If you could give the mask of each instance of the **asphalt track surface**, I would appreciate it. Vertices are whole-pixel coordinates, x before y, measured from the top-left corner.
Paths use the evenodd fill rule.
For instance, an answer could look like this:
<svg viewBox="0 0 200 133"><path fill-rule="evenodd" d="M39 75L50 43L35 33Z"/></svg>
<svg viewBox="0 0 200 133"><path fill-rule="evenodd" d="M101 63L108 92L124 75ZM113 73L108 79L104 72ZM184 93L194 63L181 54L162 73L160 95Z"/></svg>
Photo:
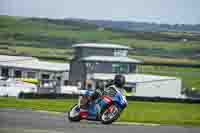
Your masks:
<svg viewBox="0 0 200 133"><path fill-rule="evenodd" d="M167 126L147 126L125 125L103 125L99 123L95 122L91 122L83 121L76 123L72 123L70 122L66 119L65 118L63 114L51 114L43 112L33 112L30 110L26 110L6 109L0 109L0 133L105 133L158 133L200 133L200 128L189 127Z"/></svg>

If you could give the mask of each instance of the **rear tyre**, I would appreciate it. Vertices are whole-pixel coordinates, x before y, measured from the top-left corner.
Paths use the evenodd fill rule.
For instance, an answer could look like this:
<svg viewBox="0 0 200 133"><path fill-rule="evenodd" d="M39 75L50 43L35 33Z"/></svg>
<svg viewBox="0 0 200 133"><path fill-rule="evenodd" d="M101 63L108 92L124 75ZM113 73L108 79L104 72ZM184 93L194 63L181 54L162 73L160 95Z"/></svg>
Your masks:
<svg viewBox="0 0 200 133"><path fill-rule="evenodd" d="M101 122L104 124L110 124L119 118L120 114L120 110L118 109L116 105L112 105L102 113L101 118Z"/></svg>
<svg viewBox="0 0 200 133"><path fill-rule="evenodd" d="M78 105L76 103L70 110L68 113L68 117L69 121L76 122L80 121L80 109ZM79 111L78 112L78 110L79 110Z"/></svg>

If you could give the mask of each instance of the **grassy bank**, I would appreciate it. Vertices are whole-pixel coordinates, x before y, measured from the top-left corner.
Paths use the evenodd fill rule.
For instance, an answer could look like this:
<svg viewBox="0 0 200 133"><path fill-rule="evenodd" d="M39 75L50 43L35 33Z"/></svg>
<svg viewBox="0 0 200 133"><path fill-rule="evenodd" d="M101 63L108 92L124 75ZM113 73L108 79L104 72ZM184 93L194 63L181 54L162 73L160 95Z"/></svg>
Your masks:
<svg viewBox="0 0 200 133"><path fill-rule="evenodd" d="M141 102L134 102L130 101L128 106L122 114L119 120L119 121L138 122L151 123L168 124L183 125L187 125L200 126L200 105L198 104L191 104L169 103L163 103ZM28 99L24 100L25 99L5 98L0 98L0 108L10 108L25 109L42 110L53 111L62 112L66 112L71 106L77 102L77 100L76 99L72 100L52 100L42 99L32 100Z"/></svg>
<svg viewBox="0 0 200 133"><path fill-rule="evenodd" d="M53 20L37 18L26 18L18 17L0 16L0 46L4 47L3 49L0 47L0 53L6 53L11 54L14 52L7 50L4 46L8 46L11 50L15 49L17 54L29 54L34 55L37 53L38 56L47 56L52 55L51 50L50 52L45 50L40 51L33 52L28 48L44 48L65 49L70 48L72 44L93 42L100 43L115 43L129 46L135 50L133 55L148 57L152 56L153 57L167 57L183 59L188 59L185 63L193 63L191 60L195 59L194 63L199 63L199 52L200 48L199 41L200 43L199 35L190 33L172 33L168 32L164 33L138 32L129 32L113 30L109 28L104 28L104 30L99 30L99 27L95 25L83 22L77 22L68 20ZM68 55L62 55L63 51L58 52L58 54L55 54L54 50L52 50L56 56L62 56L66 57ZM171 59L169 63L174 63ZM183 41L183 39L187 39L187 41ZM152 61L157 61L153 58ZM159 61L166 62L160 59ZM150 60L145 58L148 62ZM31 51L31 53L28 52Z"/></svg>

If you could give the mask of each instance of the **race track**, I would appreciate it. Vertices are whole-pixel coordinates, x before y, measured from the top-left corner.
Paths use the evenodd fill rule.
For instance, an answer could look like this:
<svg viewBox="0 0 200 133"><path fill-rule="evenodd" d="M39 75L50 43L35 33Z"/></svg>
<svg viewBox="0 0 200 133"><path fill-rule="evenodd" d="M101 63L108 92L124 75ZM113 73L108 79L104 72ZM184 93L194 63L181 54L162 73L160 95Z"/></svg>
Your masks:
<svg viewBox="0 0 200 133"><path fill-rule="evenodd" d="M200 128L183 127L171 126L137 126L133 125L129 126L123 125L103 125L99 123L83 121L79 123L72 123L65 119L63 114L51 114L43 112L32 112L31 110L27 110L5 109L0 109L0 133L101 133L105 132L106 133L200 133Z"/></svg>

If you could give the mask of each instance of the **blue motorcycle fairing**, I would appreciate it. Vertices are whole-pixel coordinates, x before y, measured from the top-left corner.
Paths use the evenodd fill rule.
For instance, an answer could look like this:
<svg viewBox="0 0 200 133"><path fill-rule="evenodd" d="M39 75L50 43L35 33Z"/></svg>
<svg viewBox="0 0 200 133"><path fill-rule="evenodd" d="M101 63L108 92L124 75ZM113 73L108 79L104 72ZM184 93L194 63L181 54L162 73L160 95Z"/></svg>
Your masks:
<svg viewBox="0 0 200 133"><path fill-rule="evenodd" d="M80 108L78 107L76 108L75 109L76 112L80 112Z"/></svg>
<svg viewBox="0 0 200 133"><path fill-rule="evenodd" d="M113 103L117 104L120 108L121 110L125 108L127 106L127 102L125 101L124 100L121 94L119 93L118 93L113 97L112 98Z"/></svg>

